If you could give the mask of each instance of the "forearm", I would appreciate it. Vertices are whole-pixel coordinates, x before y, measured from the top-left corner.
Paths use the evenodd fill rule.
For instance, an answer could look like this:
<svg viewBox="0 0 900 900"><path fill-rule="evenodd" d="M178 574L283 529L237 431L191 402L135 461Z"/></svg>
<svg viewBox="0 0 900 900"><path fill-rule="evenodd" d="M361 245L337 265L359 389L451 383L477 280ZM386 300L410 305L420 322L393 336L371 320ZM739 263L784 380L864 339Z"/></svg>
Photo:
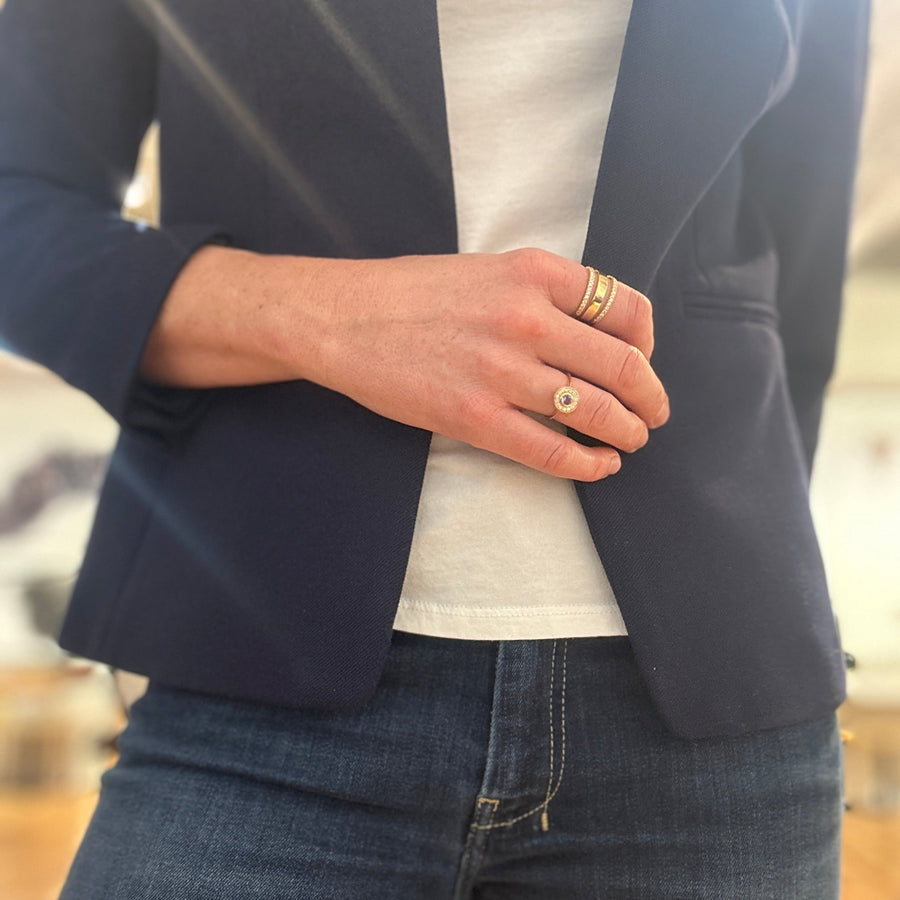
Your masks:
<svg viewBox="0 0 900 900"><path fill-rule="evenodd" d="M149 338L141 362L141 374L150 381L168 386L202 388L247 385L314 377L316 352L314 334L325 297L318 296L326 279L323 270L340 266L340 261L284 256L267 256L240 249L209 245L194 253L172 285Z"/></svg>
<svg viewBox="0 0 900 900"><path fill-rule="evenodd" d="M413 256L378 260L349 260L267 255L208 245L193 254L171 286L146 345L141 371L145 379L170 386L205 388L305 379L342 394L387 418L446 435L561 477L594 480L619 469L617 448L630 453L645 444L649 430L668 418L667 397L648 360L652 350L652 320L649 301L623 284L602 330L585 326L570 316L585 289L586 271L581 265L534 249L494 255ZM566 424L612 446L587 447L523 414L523 410L553 415L553 395L566 379L581 393L581 403Z"/></svg>

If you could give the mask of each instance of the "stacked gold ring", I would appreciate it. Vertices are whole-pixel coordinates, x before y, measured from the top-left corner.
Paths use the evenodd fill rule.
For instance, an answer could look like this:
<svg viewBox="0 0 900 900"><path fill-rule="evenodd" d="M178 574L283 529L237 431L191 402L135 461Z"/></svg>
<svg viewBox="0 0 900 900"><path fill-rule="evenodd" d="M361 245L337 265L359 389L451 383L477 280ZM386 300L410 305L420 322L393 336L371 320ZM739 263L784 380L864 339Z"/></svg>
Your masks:
<svg viewBox="0 0 900 900"><path fill-rule="evenodd" d="M591 267L587 267L589 274L588 285L580 304L573 316L591 326L595 325L607 315L615 299L618 286L617 280L612 275L604 275Z"/></svg>
<svg viewBox="0 0 900 900"><path fill-rule="evenodd" d="M594 296L600 276L599 271L591 267L587 267L589 275L587 287L582 298L579 306L573 314L574 318L581 318Z"/></svg>

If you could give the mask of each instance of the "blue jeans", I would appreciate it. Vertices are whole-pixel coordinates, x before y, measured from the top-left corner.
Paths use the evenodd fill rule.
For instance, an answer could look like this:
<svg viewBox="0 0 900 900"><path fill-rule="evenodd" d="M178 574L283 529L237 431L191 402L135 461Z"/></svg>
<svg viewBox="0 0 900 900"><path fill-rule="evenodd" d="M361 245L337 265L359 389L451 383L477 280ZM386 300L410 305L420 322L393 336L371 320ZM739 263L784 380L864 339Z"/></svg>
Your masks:
<svg viewBox="0 0 900 900"><path fill-rule="evenodd" d="M233 900L447 898L616 898L680 898L822 900L838 897L842 756L834 717L729 740L686 741L672 735L659 720L639 676L627 638L494 642L458 641L395 633L384 677L375 698L359 713L292 710L239 703L153 685L132 711L117 765L105 775L98 807L63 892L62 900Z"/></svg>

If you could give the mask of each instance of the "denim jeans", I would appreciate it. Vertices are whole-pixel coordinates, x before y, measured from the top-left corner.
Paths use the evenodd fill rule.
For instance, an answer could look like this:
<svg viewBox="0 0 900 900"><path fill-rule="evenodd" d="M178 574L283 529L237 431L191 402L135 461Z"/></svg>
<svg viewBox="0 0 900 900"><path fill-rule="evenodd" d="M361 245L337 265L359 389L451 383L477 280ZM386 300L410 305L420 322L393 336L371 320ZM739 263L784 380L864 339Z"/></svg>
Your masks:
<svg viewBox="0 0 900 900"><path fill-rule="evenodd" d="M64 900L232 900L447 898L616 898L714 898L718 900L827 900L838 897L842 756L834 717L737 738L688 742L671 734L658 718L639 676L627 637L494 642L448 640L395 632L383 680L374 699L360 712L297 711L207 697L153 684L133 708L117 764L104 776L99 804L62 894Z"/></svg>

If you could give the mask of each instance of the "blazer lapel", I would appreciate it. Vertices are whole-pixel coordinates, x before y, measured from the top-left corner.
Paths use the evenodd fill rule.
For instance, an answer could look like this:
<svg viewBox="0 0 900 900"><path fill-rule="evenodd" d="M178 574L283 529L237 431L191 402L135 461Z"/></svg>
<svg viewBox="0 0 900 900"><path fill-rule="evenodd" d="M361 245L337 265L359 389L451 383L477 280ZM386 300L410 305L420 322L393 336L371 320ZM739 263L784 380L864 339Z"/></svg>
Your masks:
<svg viewBox="0 0 900 900"><path fill-rule="evenodd" d="M788 82L794 63L793 29L788 14L779 0L683 0L677 4L646 0L634 0L592 207L583 260L646 292L667 249L704 191L746 133Z"/></svg>

